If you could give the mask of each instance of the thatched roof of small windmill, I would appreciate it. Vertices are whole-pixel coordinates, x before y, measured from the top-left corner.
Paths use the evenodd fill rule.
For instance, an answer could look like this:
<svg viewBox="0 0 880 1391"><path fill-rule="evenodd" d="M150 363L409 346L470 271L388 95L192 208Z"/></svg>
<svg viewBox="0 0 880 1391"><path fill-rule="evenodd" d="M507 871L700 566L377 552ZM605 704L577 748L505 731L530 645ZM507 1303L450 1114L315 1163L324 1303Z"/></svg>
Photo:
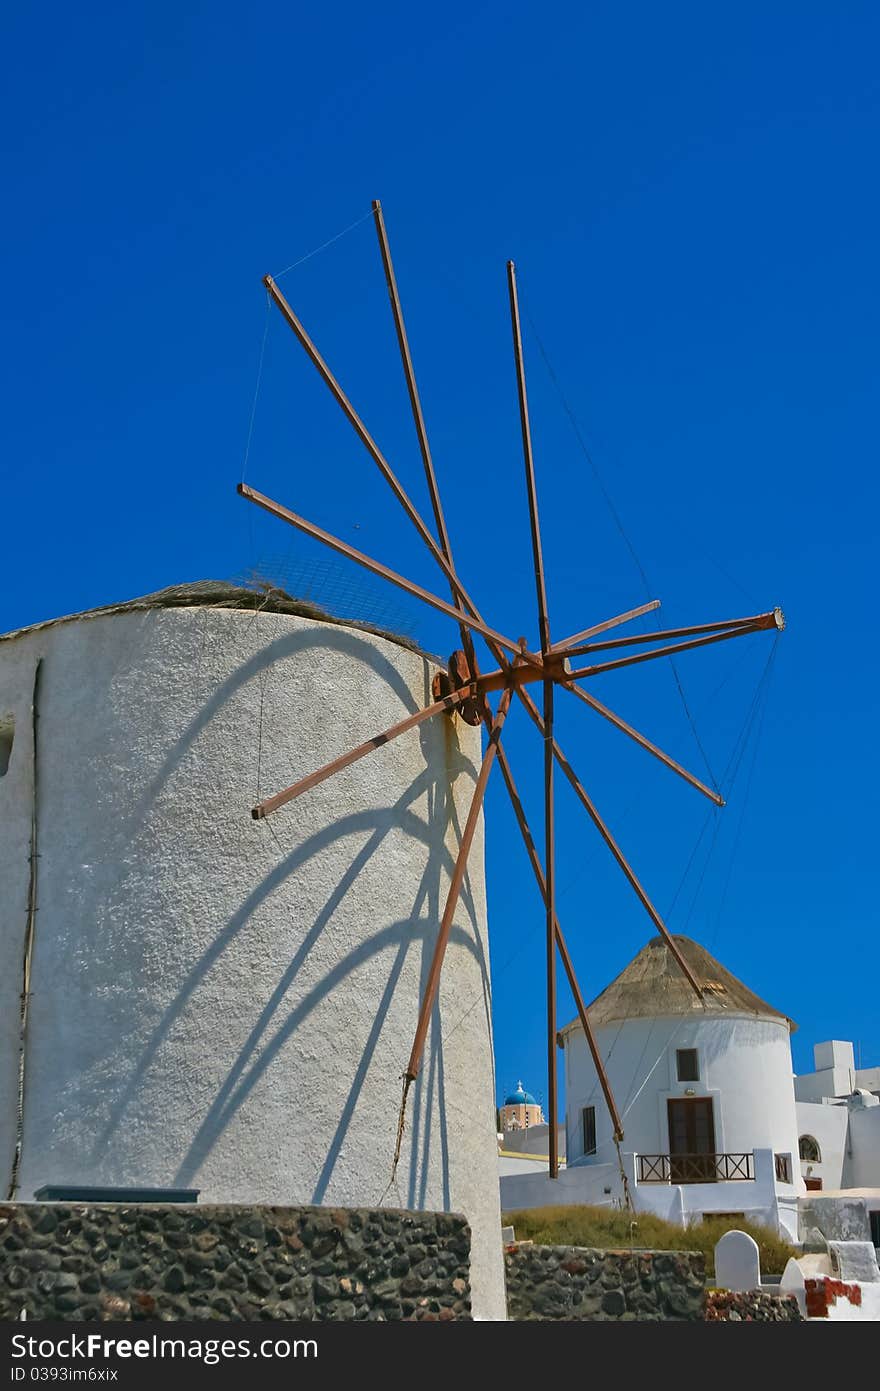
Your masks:
<svg viewBox="0 0 880 1391"><path fill-rule="evenodd" d="M783 1012L772 1007L755 994L699 944L686 936L676 935L674 941L703 989L702 1004L663 937L658 936L652 939L588 1007L588 1015L594 1027L630 1019L685 1015L720 1016L728 1014L748 1015L785 1021L792 1032L797 1026ZM574 1019L564 1032L580 1028L579 1020Z"/></svg>
<svg viewBox="0 0 880 1391"><path fill-rule="evenodd" d="M366 631L424 655L418 645L409 638L356 619L341 618L331 614L312 601L295 597L281 589L267 586L255 588L226 581L200 580L171 586L143 596L51 619L0 635L0 642L13 639L26 633L68 622L142 610L187 607L231 608L304 617L317 621Z"/></svg>

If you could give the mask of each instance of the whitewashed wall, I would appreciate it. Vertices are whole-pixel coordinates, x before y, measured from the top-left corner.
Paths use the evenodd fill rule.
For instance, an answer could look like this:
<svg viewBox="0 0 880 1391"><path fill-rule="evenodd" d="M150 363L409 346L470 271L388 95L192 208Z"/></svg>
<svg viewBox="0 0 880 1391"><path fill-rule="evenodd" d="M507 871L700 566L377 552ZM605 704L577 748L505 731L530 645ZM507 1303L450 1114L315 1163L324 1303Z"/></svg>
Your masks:
<svg viewBox="0 0 880 1391"><path fill-rule="evenodd" d="M867 1108L853 1106L849 1107L849 1143L847 1159L844 1169L844 1183L846 1187L871 1189L880 1189L880 1104Z"/></svg>
<svg viewBox="0 0 880 1391"><path fill-rule="evenodd" d="M821 1178L824 1189L838 1189L843 1186L849 1116L846 1104L830 1105L821 1103L796 1101L796 1110L799 1135L809 1135L816 1139L820 1148L821 1162L799 1162L800 1171L806 1178L808 1167L812 1178Z"/></svg>
<svg viewBox="0 0 880 1391"><path fill-rule="evenodd" d="M813 1045L815 1072L798 1075L795 1079L795 1093L798 1101L819 1102L826 1097L840 1097L849 1094L856 1084L856 1077L853 1045L850 1041L830 1040Z"/></svg>
<svg viewBox="0 0 880 1391"><path fill-rule="evenodd" d="M623 1120L625 1138L622 1148L634 1153L661 1154L669 1152L667 1101L692 1088L697 1096L712 1096L717 1152L746 1153L758 1148L791 1154L793 1176L799 1179L798 1142L789 1033L785 1020L730 1015L693 1018L680 1016L655 1020L635 1019L597 1029L597 1039ZM568 1165L592 1162L582 1154L581 1109L588 1104L596 1107L597 1163L614 1158L612 1128L585 1039L580 1028L565 1032ZM696 1047L699 1057L700 1081L679 1083L676 1074L676 1050Z"/></svg>
<svg viewBox="0 0 880 1391"><path fill-rule="evenodd" d="M413 1093L397 1184L388 1189L400 1091L438 921L480 754L480 732L442 718L380 750L263 823L249 816L256 793L270 794L429 701L431 668L418 654L364 632L282 615L202 608L130 612L63 622L0 643L0 716L14 711L18 727L10 767L0 784L0 1155L6 1187L15 1136L18 1018L33 788L28 738L33 669L42 655L37 802L40 854L20 1198L46 1183L195 1186L205 1201L409 1205L462 1210L472 1223L474 1309L483 1316L504 1317L489 999L489 966L481 831L455 923L422 1075Z"/></svg>
<svg viewBox="0 0 880 1391"><path fill-rule="evenodd" d="M714 1214L740 1212L749 1219L783 1231L797 1241L797 1201L792 1189L790 1198L781 1194L775 1181L773 1151L760 1149L755 1152L755 1180L678 1185L667 1183L637 1183L635 1154L623 1151L621 1156L634 1212L647 1212L682 1226ZM533 1207L582 1204L608 1207L624 1205L624 1191L618 1163L581 1164L561 1170L556 1181L549 1178L545 1167L532 1161L501 1159L499 1165L502 1210L509 1212Z"/></svg>

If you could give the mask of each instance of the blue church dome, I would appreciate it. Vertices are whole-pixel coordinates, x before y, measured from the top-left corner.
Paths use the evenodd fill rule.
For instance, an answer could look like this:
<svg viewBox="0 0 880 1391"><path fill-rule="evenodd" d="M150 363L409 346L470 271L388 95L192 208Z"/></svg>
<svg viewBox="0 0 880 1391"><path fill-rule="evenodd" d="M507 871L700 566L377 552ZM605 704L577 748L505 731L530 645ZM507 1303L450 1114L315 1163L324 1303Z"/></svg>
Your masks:
<svg viewBox="0 0 880 1391"><path fill-rule="evenodd" d="M539 1105L534 1097L523 1089L523 1085L520 1080L517 1085L517 1089L505 1098L504 1105Z"/></svg>

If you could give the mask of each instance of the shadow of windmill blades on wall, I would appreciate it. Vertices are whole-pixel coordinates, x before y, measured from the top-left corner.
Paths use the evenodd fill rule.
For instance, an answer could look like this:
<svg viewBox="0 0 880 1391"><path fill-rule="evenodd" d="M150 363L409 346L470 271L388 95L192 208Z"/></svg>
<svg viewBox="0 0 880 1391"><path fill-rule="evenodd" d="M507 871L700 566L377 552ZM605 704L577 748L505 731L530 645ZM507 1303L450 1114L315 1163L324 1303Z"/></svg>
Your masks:
<svg viewBox="0 0 880 1391"><path fill-rule="evenodd" d="M377 1019L372 1027L322 1173L317 1180L314 1201L323 1199L393 996L393 990L411 948L431 943L436 927L436 913L441 875L450 870L452 857L435 832L421 820L408 814L402 818L399 803L394 816L384 817L365 846L361 849L277 985L228 1075L177 1175L195 1174L221 1134L278 1053L312 1011L363 962L399 942L399 951L384 991ZM417 836L428 846L429 857L410 918L372 935L369 940L345 958L297 1004L267 1044L263 1040L311 948L390 829L402 829ZM465 948L478 961L484 995L488 996L488 966L476 926L476 913L469 889L464 899L470 930L455 927L451 938L455 944ZM427 1155L413 1147L413 1175L420 1164L427 1175ZM407 801L418 799L428 778L420 779L407 791ZM429 953L421 952L421 985L427 972ZM389 1058L386 1063L396 1078L402 1060ZM433 900L436 912L425 917L421 911L428 900ZM448 1189L448 1145L444 1138L445 1170L444 1184Z"/></svg>
<svg viewBox="0 0 880 1391"><path fill-rule="evenodd" d="M268 1011L260 1034L312 948L389 832L395 828L429 846L431 828L408 808L434 783L427 769L408 788L390 814L388 808L352 813L315 833L278 863L247 897L184 978L175 997L156 1026L98 1140L91 1160L96 1161L105 1150L150 1067L154 1064L173 1027L207 975L246 926L255 912L273 893L336 842L371 830L370 838L353 859L307 932L264 1012ZM445 857L451 862L451 851Z"/></svg>
<svg viewBox="0 0 880 1391"><path fill-rule="evenodd" d="M414 714L420 709L405 680L383 653L356 632L341 626L335 629L289 633L273 639L235 668L229 676L213 689L165 755L157 771L129 813L119 820L108 822L105 833L113 838L107 852L124 864L127 851L161 802L166 786L182 766L188 754L228 705L250 682L264 680L273 674L278 664L313 654L320 660L322 652L361 662L387 685L390 700L398 700L407 713ZM252 788L242 792L242 804L248 813L253 794ZM257 732L250 733L256 748Z"/></svg>
<svg viewBox="0 0 880 1391"><path fill-rule="evenodd" d="M348 977L364 962L391 947L399 948L382 999L382 1013L362 1052L348 1101L345 1105L327 1161L317 1180L313 1201L321 1201L324 1196L374 1052L409 950L429 938L432 926L423 919L414 932L412 920L395 923L379 932L346 956L332 971L327 973L288 1014L255 1058L253 1045L242 1050L203 1122L175 1177L175 1185L184 1186L194 1178L224 1131L285 1045L330 992L345 985ZM471 934L459 928L453 928L452 941L469 952L479 963L485 979L487 975L486 964ZM412 1164L414 1173L419 1164L427 1166L427 1147L430 1139L430 1126L419 1144L414 1126ZM286 992L287 983L278 992L278 1003L264 1021L267 1028ZM389 1075L396 1076L400 1060L389 1057L387 1064ZM446 1184L448 1180L448 1150L447 1155Z"/></svg>

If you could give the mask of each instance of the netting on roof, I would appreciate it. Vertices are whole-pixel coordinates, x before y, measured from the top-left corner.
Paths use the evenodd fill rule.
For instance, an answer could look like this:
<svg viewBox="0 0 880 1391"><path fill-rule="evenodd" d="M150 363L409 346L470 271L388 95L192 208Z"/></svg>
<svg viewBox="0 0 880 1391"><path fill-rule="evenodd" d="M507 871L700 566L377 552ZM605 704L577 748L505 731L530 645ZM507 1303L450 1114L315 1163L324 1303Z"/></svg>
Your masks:
<svg viewBox="0 0 880 1391"><path fill-rule="evenodd" d="M268 584L248 585L218 580L200 580L170 586L146 595L53 619L0 635L0 641L12 639L22 633L51 626L58 623L141 610L182 607L207 607L240 609L296 616L370 632L413 651L422 652L417 643L410 638L362 620L335 616L311 600L298 598L281 589Z"/></svg>

